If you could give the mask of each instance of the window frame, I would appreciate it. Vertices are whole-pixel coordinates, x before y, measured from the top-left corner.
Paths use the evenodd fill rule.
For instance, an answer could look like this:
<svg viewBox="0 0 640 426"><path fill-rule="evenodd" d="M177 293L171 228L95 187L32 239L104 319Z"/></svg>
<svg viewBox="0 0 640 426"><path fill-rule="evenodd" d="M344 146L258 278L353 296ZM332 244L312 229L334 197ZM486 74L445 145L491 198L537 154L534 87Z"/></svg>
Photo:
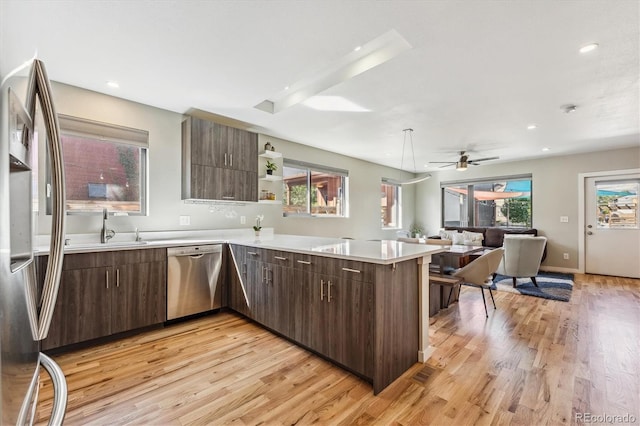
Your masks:
<svg viewBox="0 0 640 426"><path fill-rule="evenodd" d="M482 178L442 182L440 184L440 188L441 200L440 204L441 212L441 218L440 223L441 227L449 226L468 227L484 227L507 228L521 228L525 229L533 227L533 189L534 183L532 174L523 174L519 175L514 175ZM529 195L531 212L530 217L530 222L526 226L520 225L513 225L499 226L495 224L491 226L483 225L478 225L475 215L475 209L474 186L482 184L493 184L512 181L521 181L524 180L529 180L531 185L531 191ZM445 191L447 187L456 186L462 186L465 185L467 190L466 198L468 224L448 225L445 222ZM474 202L469 202L470 198Z"/></svg>
<svg viewBox="0 0 640 426"><path fill-rule="evenodd" d="M98 142L139 149L139 195L140 211L134 212L108 208L109 214L135 216L148 216L148 208L149 158L149 131L61 114L58 114L61 142L65 137L73 137L91 139ZM67 215L90 215L101 214L103 207L97 207L93 209L67 209ZM48 190L46 196L46 214L50 215L51 198ZM50 188L50 180L49 165L47 161L46 186ZM106 199L105 204L110 203Z"/></svg>
<svg viewBox="0 0 640 426"><path fill-rule="evenodd" d="M321 218L349 218L349 171L342 169L316 164L291 159L283 158L283 217L314 217ZM311 195L312 179L313 172L320 173L324 173L336 175L342 177L342 185L340 189L342 202L342 214L332 214L312 213L312 199ZM284 212L286 197L286 178L284 169L288 167L306 171L306 212L302 213Z"/></svg>
<svg viewBox="0 0 640 426"><path fill-rule="evenodd" d="M381 230L395 230L402 229L402 185L397 183L393 182L391 178L384 178L384 176L381 180L381 189L383 192L383 186L388 186L396 188L394 193L396 202L394 208L397 219L397 224L393 226L385 226L384 221L385 220L381 220Z"/></svg>

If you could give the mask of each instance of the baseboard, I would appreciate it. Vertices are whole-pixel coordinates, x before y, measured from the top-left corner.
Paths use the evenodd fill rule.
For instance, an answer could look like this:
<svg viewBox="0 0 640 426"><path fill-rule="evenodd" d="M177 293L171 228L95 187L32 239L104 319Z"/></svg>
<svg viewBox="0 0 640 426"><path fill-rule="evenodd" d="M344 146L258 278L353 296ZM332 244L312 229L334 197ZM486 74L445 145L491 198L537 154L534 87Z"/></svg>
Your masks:
<svg viewBox="0 0 640 426"><path fill-rule="evenodd" d="M578 269L561 267L548 266L544 266L539 269L542 271L548 272L569 273L576 274L581 272Z"/></svg>

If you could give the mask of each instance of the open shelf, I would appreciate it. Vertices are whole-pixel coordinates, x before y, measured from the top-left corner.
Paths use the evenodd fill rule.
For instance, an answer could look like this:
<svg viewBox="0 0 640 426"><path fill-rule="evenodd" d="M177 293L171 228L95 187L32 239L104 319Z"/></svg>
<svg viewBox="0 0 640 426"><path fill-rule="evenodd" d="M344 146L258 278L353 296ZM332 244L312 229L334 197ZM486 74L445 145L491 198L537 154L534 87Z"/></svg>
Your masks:
<svg viewBox="0 0 640 426"><path fill-rule="evenodd" d="M265 204L282 204L282 201L280 200L259 200L258 203Z"/></svg>
<svg viewBox="0 0 640 426"><path fill-rule="evenodd" d="M270 175L266 174L259 177L259 179L263 181L280 181L282 180L282 176L274 175Z"/></svg>
<svg viewBox="0 0 640 426"><path fill-rule="evenodd" d="M257 156L265 158L280 158L282 157L282 153L273 151L263 151Z"/></svg>

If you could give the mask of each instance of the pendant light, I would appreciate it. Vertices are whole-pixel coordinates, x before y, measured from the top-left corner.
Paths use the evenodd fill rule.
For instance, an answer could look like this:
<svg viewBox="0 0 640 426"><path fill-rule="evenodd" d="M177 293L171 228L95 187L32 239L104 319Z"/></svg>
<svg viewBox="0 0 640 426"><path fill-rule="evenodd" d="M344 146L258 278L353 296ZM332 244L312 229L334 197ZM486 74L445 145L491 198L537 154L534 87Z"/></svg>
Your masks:
<svg viewBox="0 0 640 426"><path fill-rule="evenodd" d="M407 142L407 138L411 146L411 151L413 162L413 167L414 173L417 173L415 160L415 156L412 137L413 129L408 127L407 129L403 129L404 135L403 141L403 145L400 169L403 170L404 155ZM399 185L403 185L414 184L425 180L431 177L431 175L427 173L416 177L411 179L405 180L387 179L387 182Z"/></svg>

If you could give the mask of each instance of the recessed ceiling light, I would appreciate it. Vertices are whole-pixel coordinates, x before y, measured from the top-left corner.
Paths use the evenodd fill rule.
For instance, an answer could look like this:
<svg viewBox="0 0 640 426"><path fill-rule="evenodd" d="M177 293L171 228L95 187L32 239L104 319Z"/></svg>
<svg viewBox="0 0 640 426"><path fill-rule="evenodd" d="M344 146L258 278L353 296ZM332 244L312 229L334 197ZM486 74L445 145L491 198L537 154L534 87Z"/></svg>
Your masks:
<svg viewBox="0 0 640 426"><path fill-rule="evenodd" d="M107 85L112 88L119 88L119 83L116 81L115 81L109 80L111 81L107 81Z"/></svg>
<svg viewBox="0 0 640 426"><path fill-rule="evenodd" d="M587 53L593 51L599 47L598 43L591 43L581 47L579 50L580 53Z"/></svg>
<svg viewBox="0 0 640 426"><path fill-rule="evenodd" d="M284 90L289 90L290 86L286 86L285 85Z"/></svg>
<svg viewBox="0 0 640 426"><path fill-rule="evenodd" d="M551 149L547 147L543 147L542 150L542 151L546 152L550 150Z"/></svg>
<svg viewBox="0 0 640 426"><path fill-rule="evenodd" d="M567 114L569 114L574 112L577 110L577 106L573 104L569 104L561 106L562 111Z"/></svg>
<svg viewBox="0 0 640 426"><path fill-rule="evenodd" d="M325 111L336 111L359 112L364 112L371 111L354 103L349 100L339 96L313 96L304 101L303 104L313 109Z"/></svg>
<svg viewBox="0 0 640 426"><path fill-rule="evenodd" d="M354 48L354 52L355 50L356 52L360 50L361 50L362 46L358 46Z"/></svg>
<svg viewBox="0 0 640 426"><path fill-rule="evenodd" d="M535 124L531 124L527 126L528 131L529 130L532 130L537 128L537 125Z"/></svg>

